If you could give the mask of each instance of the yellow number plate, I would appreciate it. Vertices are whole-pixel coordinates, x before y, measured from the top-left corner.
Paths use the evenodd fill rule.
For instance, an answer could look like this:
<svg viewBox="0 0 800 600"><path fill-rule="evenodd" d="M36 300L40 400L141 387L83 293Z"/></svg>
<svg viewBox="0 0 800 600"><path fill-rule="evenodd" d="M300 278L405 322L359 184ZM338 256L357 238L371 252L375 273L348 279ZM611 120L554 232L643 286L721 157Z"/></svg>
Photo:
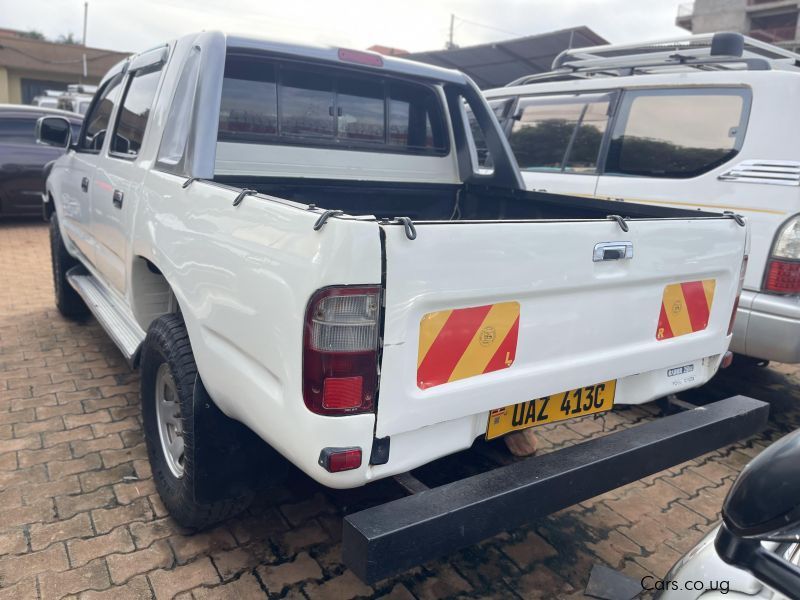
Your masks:
<svg viewBox="0 0 800 600"><path fill-rule="evenodd" d="M487 440L493 439L514 431L602 412L610 410L613 406L616 384L616 379L602 383L592 385L494 410L490 412L486 435Z"/></svg>

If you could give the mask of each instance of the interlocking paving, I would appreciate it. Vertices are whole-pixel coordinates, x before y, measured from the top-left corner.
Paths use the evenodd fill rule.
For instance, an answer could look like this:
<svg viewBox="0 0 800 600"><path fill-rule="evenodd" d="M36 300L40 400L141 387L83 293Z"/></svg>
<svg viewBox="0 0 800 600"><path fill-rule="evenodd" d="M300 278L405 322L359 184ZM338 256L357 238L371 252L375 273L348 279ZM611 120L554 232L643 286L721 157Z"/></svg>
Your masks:
<svg viewBox="0 0 800 600"><path fill-rule="evenodd" d="M344 493L327 490L294 472L286 485L260 498L246 513L205 532L188 536L167 514L153 487L141 431L137 373L131 370L94 319L70 323L54 308L46 224L34 222L0 221L0 600L63 597L124 599L129 598L358 598L582 598L592 564L601 563L639 579L648 573L660 577L713 526L724 497L738 471L765 446L800 425L799 369L787 365L730 369L701 391L683 395L688 401L744 394L771 402L772 413L767 430L752 439L709 454L562 511L525 528L503 534L370 587L363 584L339 562L342 515L380 495L391 482ZM541 429L542 451L547 451L653 418L660 411L655 404ZM440 462L443 470L474 459L474 452ZM493 446L495 455L502 455L502 443Z"/></svg>

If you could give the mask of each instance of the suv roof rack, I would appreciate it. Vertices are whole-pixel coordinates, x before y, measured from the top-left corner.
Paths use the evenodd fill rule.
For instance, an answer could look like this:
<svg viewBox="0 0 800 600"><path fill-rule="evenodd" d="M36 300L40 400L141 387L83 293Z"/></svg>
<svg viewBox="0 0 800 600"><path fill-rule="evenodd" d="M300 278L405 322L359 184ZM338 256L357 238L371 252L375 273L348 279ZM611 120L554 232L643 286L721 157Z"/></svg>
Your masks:
<svg viewBox="0 0 800 600"><path fill-rule="evenodd" d="M554 59L551 72L525 76L511 82L507 86L520 85L537 82L603 77L625 76L668 71L705 70L800 70L800 55L738 33L719 32L633 44L613 44L564 50Z"/></svg>

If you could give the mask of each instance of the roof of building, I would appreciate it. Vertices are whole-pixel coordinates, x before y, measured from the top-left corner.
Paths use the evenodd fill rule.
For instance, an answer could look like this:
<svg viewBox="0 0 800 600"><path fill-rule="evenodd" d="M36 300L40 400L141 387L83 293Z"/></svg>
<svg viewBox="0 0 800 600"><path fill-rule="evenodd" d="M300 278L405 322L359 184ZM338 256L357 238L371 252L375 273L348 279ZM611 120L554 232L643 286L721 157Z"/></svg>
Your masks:
<svg viewBox="0 0 800 600"><path fill-rule="evenodd" d="M19 70L72 75L78 78L83 76L83 58L85 53L88 78L100 78L112 66L130 54L72 44L57 43L23 37L18 32L11 30L0 30L0 66Z"/></svg>
<svg viewBox="0 0 800 600"><path fill-rule="evenodd" d="M578 27L486 44L445 50L423 52L407 54L404 58L448 68L459 69L471 77L479 87L484 89L502 86L525 75L550 71L554 58L564 49L607 44L606 40L586 26Z"/></svg>

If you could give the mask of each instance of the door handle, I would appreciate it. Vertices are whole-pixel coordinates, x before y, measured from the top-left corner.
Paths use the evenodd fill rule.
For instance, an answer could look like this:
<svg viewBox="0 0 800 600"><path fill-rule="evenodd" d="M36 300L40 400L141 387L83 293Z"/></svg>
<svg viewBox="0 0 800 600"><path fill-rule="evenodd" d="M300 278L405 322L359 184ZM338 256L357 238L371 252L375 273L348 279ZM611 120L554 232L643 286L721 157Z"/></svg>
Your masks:
<svg viewBox="0 0 800 600"><path fill-rule="evenodd" d="M88 192L89 186L89 178L87 177L83 177L81 181L81 188L83 192Z"/></svg>
<svg viewBox="0 0 800 600"><path fill-rule="evenodd" d="M115 208L121 209L122 207L124 195L122 191L118 190L114 190L112 198L112 202Z"/></svg>
<svg viewBox="0 0 800 600"><path fill-rule="evenodd" d="M620 242L604 242L594 245L593 260L595 262L628 259L633 259L633 243L625 240Z"/></svg>

